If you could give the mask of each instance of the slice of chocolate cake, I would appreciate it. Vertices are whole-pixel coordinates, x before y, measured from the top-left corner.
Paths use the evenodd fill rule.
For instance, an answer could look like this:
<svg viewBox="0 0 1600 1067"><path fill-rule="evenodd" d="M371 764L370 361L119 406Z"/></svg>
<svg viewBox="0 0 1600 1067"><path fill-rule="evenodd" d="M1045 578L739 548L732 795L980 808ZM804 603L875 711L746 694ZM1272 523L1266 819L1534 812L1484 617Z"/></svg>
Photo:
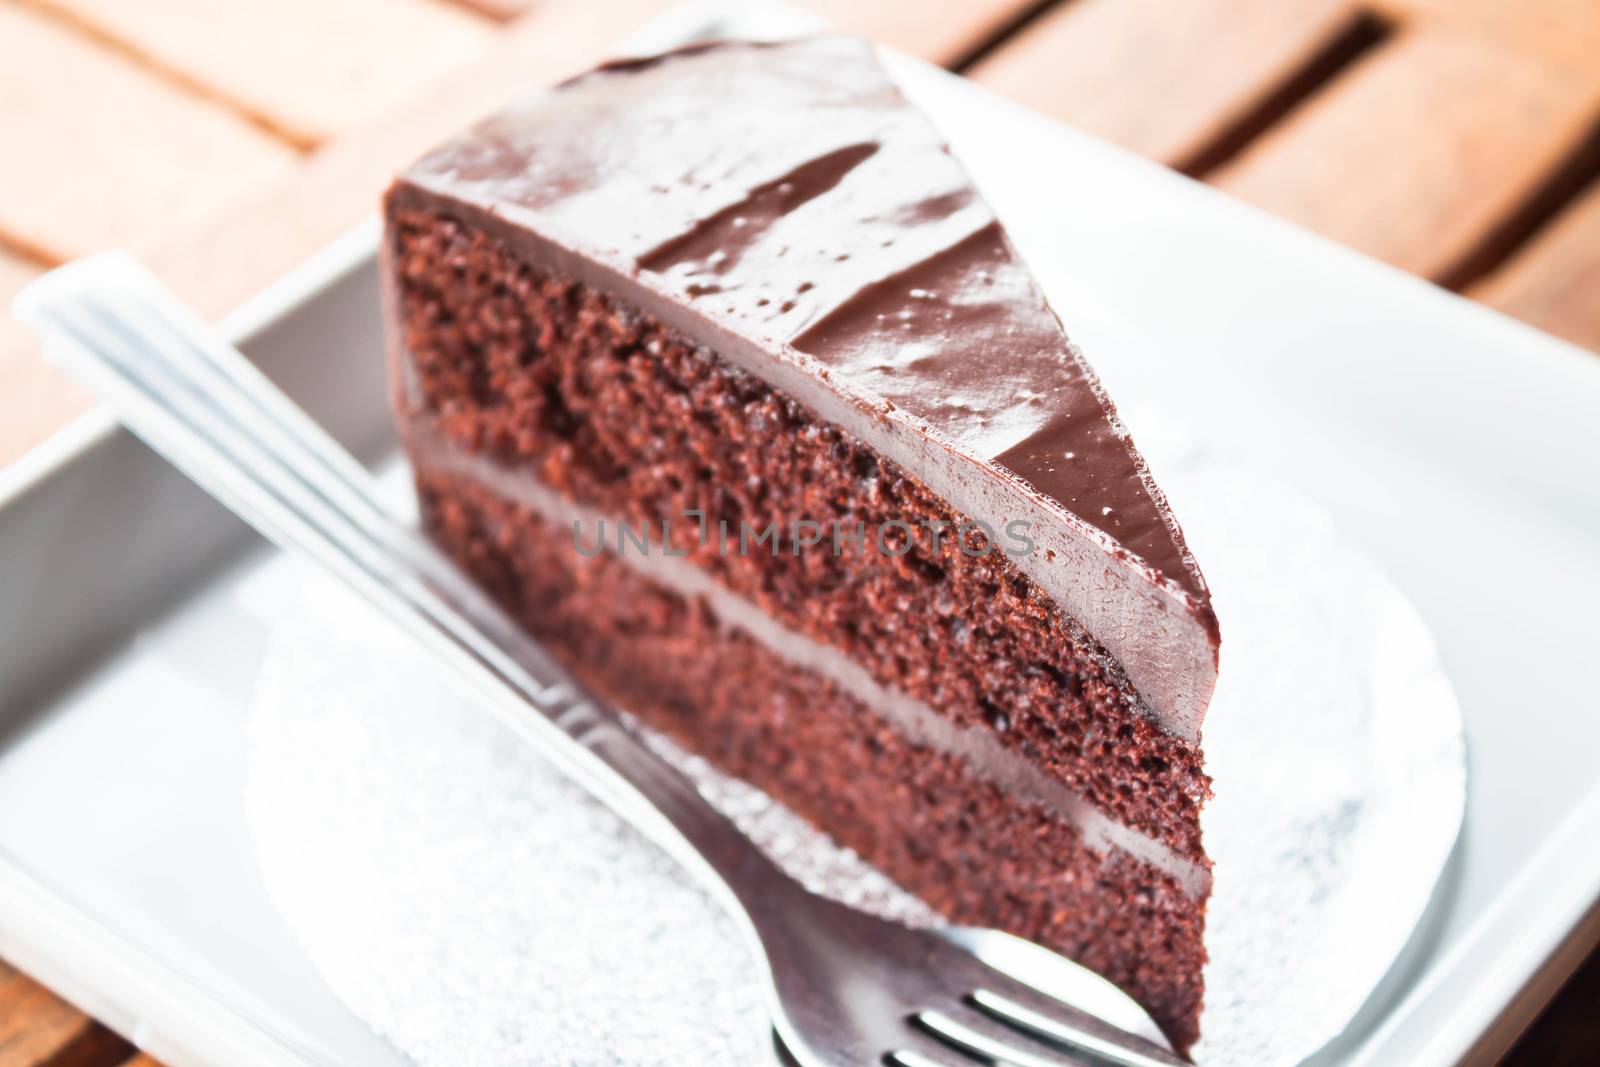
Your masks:
<svg viewBox="0 0 1600 1067"><path fill-rule="evenodd" d="M1197 1038L1210 875L1198 819L1209 790L1198 741L1215 676L1219 636L1205 584L1171 513L1091 370L1070 343L1005 233L930 123L905 101L861 40L827 36L776 45L716 44L604 67L512 107L417 162L388 193L384 255L395 399L428 530L594 690L794 808L957 921L1003 928L1065 952L1108 976L1145 1004L1182 1049Z"/></svg>

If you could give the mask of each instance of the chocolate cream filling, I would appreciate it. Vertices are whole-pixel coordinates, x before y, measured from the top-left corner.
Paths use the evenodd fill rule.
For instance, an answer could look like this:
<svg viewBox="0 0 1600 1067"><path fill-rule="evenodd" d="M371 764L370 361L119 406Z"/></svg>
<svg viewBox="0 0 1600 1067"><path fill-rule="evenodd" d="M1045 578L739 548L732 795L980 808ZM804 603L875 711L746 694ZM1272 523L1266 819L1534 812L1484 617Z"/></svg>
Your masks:
<svg viewBox="0 0 1600 1067"><path fill-rule="evenodd" d="M915 744L962 760L977 775L1025 802L1038 805L1076 828L1089 847L1104 854L1116 849L1173 877L1190 897L1203 898L1210 890L1211 872L1163 843L1114 819L983 729L956 724L921 701L879 683L867 670L837 650L794 631L684 559L664 553L665 546L652 541L642 546L631 544L613 555L654 583L686 599L702 601L724 626L740 630L798 669L814 673L831 681ZM620 521L572 501L540 483L526 470L509 468L489 457L460 448L415 423L408 430L408 450L418 467L470 481L556 525L574 530L574 548L605 544L604 529L619 530Z"/></svg>

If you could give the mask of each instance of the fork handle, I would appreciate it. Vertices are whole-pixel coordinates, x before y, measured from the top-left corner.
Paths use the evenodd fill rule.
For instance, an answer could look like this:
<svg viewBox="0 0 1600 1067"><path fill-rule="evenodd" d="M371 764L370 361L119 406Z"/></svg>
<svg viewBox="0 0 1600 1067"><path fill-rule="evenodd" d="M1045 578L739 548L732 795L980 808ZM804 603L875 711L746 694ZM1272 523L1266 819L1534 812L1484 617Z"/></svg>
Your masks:
<svg viewBox="0 0 1600 1067"><path fill-rule="evenodd" d="M129 429L254 528L284 549L308 557L420 640L510 728L608 807L697 875L756 938L747 910L799 889L680 773L664 762L425 540L393 519L379 503L374 478L233 347L220 339L130 256L108 252L61 267L29 286L15 302L18 316L44 338L46 355L97 391Z"/></svg>

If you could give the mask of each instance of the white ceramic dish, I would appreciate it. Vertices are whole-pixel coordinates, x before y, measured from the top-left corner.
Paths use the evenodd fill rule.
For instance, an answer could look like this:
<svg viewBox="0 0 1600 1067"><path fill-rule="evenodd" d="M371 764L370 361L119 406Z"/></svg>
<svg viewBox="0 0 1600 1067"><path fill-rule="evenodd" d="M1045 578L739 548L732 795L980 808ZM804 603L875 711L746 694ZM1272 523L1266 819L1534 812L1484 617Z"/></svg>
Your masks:
<svg viewBox="0 0 1600 1067"><path fill-rule="evenodd" d="M1407 590L1435 633L1466 716L1472 775L1465 835L1422 930L1358 1020L1317 1063L1439 1065L1498 1055L1600 934L1600 788L1592 759L1600 744L1595 604L1600 602L1600 360L929 69L897 60L896 75L946 130L1139 432L1139 406L1184 411L1209 444L1316 496ZM0 951L173 1064L396 1064L402 1062L329 996L268 904L250 853L242 801L242 727L263 628L230 594L256 543L241 526L100 415L90 415L0 477ZM382 383L371 227L362 228L229 321L229 333L364 457L391 450Z"/></svg>

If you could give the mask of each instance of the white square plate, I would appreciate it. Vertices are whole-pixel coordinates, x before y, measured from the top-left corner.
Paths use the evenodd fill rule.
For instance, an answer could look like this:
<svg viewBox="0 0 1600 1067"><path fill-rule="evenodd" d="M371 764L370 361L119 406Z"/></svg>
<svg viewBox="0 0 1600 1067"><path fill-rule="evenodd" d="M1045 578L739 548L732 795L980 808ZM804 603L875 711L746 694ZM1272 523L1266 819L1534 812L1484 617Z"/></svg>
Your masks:
<svg viewBox="0 0 1600 1067"><path fill-rule="evenodd" d="M1208 446L1290 482L1321 501L1412 597L1436 635L1467 720L1471 781L1465 835L1417 940L1348 1032L1315 1059L1318 1063L1439 1065L1497 1056L1600 933L1600 794L1595 767L1600 733L1600 359L1234 202L1222 195L909 60L893 59L894 74L942 127L1002 217L1137 434L1141 410L1180 412ZM0 479L0 951L172 1063L395 1065L401 1061L328 995L265 898L251 855L241 796L242 723L265 626L231 595L253 540L235 521L100 415L91 415ZM340 243L229 321L230 333L302 402L369 459L389 453L371 226Z"/></svg>

